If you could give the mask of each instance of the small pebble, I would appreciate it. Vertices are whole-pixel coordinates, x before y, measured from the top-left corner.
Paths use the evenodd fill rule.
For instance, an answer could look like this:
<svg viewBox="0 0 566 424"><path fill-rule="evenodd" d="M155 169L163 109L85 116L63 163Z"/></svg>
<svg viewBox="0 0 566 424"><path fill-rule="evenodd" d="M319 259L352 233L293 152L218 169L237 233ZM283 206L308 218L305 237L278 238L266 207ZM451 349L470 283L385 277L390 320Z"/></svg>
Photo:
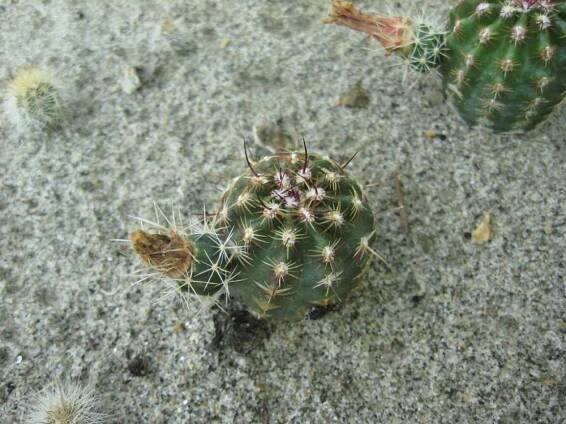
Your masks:
<svg viewBox="0 0 566 424"><path fill-rule="evenodd" d="M548 221L546 221L543 228L545 234L547 235L551 235L553 231L553 229L552 224Z"/></svg>
<svg viewBox="0 0 566 424"><path fill-rule="evenodd" d="M432 139L436 138L438 134L435 130L431 129L427 129L429 130L425 130L423 134L428 139Z"/></svg>
<svg viewBox="0 0 566 424"><path fill-rule="evenodd" d="M442 104L444 100L444 97L441 91L434 90L424 97L429 105L433 107L438 106Z"/></svg>
<svg viewBox="0 0 566 424"><path fill-rule="evenodd" d="M129 67L123 70L122 77L120 80L120 86L126 94L131 94L138 90L141 87L142 83L137 70L135 67Z"/></svg>

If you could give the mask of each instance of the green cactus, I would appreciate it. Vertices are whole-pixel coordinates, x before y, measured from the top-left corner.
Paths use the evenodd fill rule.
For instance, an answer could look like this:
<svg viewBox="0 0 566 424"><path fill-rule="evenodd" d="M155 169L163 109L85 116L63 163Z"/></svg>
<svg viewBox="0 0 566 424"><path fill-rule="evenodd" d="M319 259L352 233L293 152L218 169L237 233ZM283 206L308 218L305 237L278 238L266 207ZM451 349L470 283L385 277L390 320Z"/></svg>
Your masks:
<svg viewBox="0 0 566 424"><path fill-rule="evenodd" d="M52 73L36 66L26 66L18 71L8 84L8 93L5 104L8 115L20 130L24 130L30 127L53 129L60 125L62 121L62 113L60 103L59 91L57 87L57 82Z"/></svg>
<svg viewBox="0 0 566 424"><path fill-rule="evenodd" d="M178 281L179 286L194 294L214 296L220 294L232 297L246 305L247 309L258 317L285 320L301 319L309 308L339 303L357 284L367 268L369 259L374 252L370 246L370 241L375 234L373 215L360 186L344 169L349 162L340 165L330 159L307 153L305 145L305 154L295 152L278 154L264 158L253 164L248 160L249 170L234 180L222 196L219 209L200 231L160 228L152 231L136 230L131 237L134 249L145 263Z"/></svg>
<svg viewBox="0 0 566 424"><path fill-rule="evenodd" d="M445 91L452 96L454 105L464 120L472 126L480 124L497 132L520 130L528 131L544 120L561 101L566 91L566 0L464 0L452 9L446 29L440 29L426 20L397 17L370 16L361 13L350 3L334 0L328 22L349 27L367 33L381 42L388 53L396 53L405 58L410 67L420 72L438 69L442 77Z"/></svg>

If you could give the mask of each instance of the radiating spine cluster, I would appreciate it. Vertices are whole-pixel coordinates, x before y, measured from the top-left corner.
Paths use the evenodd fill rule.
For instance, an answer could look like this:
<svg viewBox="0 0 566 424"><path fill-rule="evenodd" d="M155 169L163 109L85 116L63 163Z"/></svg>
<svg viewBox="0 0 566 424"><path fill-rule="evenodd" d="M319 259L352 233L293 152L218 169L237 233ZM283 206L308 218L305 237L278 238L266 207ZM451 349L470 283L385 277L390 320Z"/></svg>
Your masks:
<svg viewBox="0 0 566 424"><path fill-rule="evenodd" d="M57 381L44 389L35 395L30 405L30 409L24 421L27 424L102 424L110 421L110 415L99 412L100 403L92 387L90 386L82 386L74 382L69 381L63 382Z"/></svg>
<svg viewBox="0 0 566 424"><path fill-rule="evenodd" d="M460 114L470 125L482 124L496 131L529 130L542 121L564 97L566 89L566 2L562 0L493 0L489 1L469 0L461 1L451 12L446 29L439 29L428 23L403 17L386 17L365 15L353 7L351 3L334 0L329 21L368 33L382 43L388 52L394 52L405 57L412 68L424 73L437 66L443 78L445 91L453 95L454 103Z"/></svg>
<svg viewBox="0 0 566 424"><path fill-rule="evenodd" d="M373 215L359 185L344 169L348 163L340 165L330 159L307 153L306 146L304 153L293 152L274 155L253 163L246 157L249 171L234 179L222 197L220 207L202 233L182 232L175 230L150 232L138 229L131 237L134 248L144 262L171 278L178 279L180 285L198 295L226 294L245 304L250 311L263 318L286 319L299 319L312 307L340 302L359 281L365 271L372 252L370 241L375 235Z"/></svg>

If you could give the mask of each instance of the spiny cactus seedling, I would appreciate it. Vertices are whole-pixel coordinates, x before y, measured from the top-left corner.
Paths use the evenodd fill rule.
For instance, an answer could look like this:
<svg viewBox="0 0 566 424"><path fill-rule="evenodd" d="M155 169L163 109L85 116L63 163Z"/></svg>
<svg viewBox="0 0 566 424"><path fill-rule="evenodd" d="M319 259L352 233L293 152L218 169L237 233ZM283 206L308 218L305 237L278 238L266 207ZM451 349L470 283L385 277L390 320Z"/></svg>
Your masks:
<svg viewBox="0 0 566 424"><path fill-rule="evenodd" d="M301 319L310 308L340 302L357 285L367 268L370 256L375 253L370 246L370 241L376 234L373 215L360 186L344 169L350 161L341 165L330 159L307 153L306 144L303 151L277 154L252 163L245 152L249 169L233 181L221 197L219 209L205 223L204 228L199 231L176 228L154 227L150 232L140 228L131 235L132 246L143 262L170 278L178 280L179 287L198 295L229 296L246 305L247 309L258 317L285 320Z"/></svg>
<svg viewBox="0 0 566 424"><path fill-rule="evenodd" d="M17 71L13 78L9 81L8 86L6 102L6 109L11 119L16 125L21 130L32 127L52 129L58 126L61 122L62 117L59 96L57 86L55 79L51 73L36 66L28 66Z"/></svg>
<svg viewBox="0 0 566 424"><path fill-rule="evenodd" d="M564 96L566 89L566 0L463 0L451 10L446 28L439 28L424 19L413 19L401 17L370 16L360 12L351 3L334 0L328 22L349 27L367 33L381 43L387 52L401 55L411 67L419 72L426 72L437 68L442 76L445 91L452 95L455 107L466 122L472 126L480 124L497 132L503 132L519 130L528 131L543 121Z"/></svg>
<svg viewBox="0 0 566 424"><path fill-rule="evenodd" d="M44 389L35 396L33 402L30 406L30 410L25 420L25 424L102 424L108 421L109 415L97 411L99 402L95 394L93 389L89 386L84 387L74 382L56 382Z"/></svg>

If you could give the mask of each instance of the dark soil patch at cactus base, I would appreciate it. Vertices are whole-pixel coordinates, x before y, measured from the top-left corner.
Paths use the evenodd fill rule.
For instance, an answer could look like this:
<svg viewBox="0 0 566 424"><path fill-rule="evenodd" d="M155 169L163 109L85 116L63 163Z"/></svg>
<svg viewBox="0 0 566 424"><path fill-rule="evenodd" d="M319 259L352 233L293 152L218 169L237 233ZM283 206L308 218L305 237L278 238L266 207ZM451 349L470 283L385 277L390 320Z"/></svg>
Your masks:
<svg viewBox="0 0 566 424"><path fill-rule="evenodd" d="M214 325L215 333L210 345L211 350L219 352L220 357L226 354L226 350L232 349L237 352L243 354L247 353L261 345L265 339L269 338L271 331L271 324L263 320L258 319L244 309L235 309L229 306L227 312L218 311L214 316Z"/></svg>

